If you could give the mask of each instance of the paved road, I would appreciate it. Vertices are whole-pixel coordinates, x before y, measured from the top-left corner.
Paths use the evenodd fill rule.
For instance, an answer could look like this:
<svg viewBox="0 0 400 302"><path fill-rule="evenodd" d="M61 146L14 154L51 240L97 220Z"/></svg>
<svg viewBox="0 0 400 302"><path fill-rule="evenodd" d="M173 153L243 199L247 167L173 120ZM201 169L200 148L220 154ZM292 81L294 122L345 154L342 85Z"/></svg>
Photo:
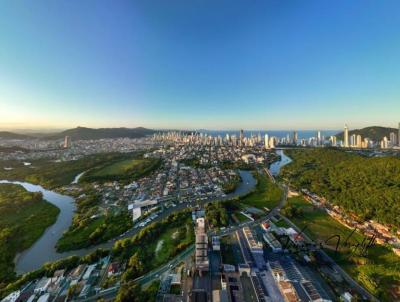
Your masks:
<svg viewBox="0 0 400 302"><path fill-rule="evenodd" d="M194 249L194 244L189 246L186 250L162 266L134 280L136 282L142 285L148 283L153 280L159 278L163 274L169 270L177 266L181 262L193 253ZM109 290L109 291L98 294L85 299L78 299L75 301L84 302L89 302L96 301L101 298L105 299L106 301L113 300L117 294L120 286L118 286Z"/></svg>
<svg viewBox="0 0 400 302"><path fill-rule="evenodd" d="M183 252L176 257L171 260L167 263L160 267L134 280L134 281L139 283L142 285L147 283L155 279L159 278L162 274L175 267L181 262L193 253L195 245L193 244Z"/></svg>
<svg viewBox="0 0 400 302"><path fill-rule="evenodd" d="M288 188L287 186L283 184L279 184L279 185L282 189L284 193L283 194L281 200L278 205L274 208L268 213L253 221L250 221L242 223L238 225L229 227L223 230L215 231L210 231L207 233L211 236L225 236L233 233L242 228L247 226L251 228L258 225L262 222L270 218L275 215L279 214L280 209L284 206L287 200L288 194Z"/></svg>

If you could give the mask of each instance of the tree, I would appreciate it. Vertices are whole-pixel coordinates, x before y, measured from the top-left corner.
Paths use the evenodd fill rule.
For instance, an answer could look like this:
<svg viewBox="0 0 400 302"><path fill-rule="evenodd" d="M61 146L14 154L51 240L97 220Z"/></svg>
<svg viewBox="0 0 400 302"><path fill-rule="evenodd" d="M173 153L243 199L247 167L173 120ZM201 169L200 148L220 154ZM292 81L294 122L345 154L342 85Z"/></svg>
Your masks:
<svg viewBox="0 0 400 302"><path fill-rule="evenodd" d="M115 302L140 302L144 301L143 298L143 294L139 285L131 281L130 282L123 284L119 290L119 291L116 297Z"/></svg>

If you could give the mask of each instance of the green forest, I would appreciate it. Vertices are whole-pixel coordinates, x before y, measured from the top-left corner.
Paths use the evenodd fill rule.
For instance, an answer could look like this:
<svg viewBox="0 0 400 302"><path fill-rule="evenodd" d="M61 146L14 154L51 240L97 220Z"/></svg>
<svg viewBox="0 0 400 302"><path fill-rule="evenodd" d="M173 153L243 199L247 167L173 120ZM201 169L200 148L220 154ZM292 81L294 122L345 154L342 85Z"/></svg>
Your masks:
<svg viewBox="0 0 400 302"><path fill-rule="evenodd" d="M294 160L282 169L282 177L288 180L291 185L299 189L306 188L324 197L329 201L338 205L349 212L357 214L361 220L373 219L386 224L391 224L396 227L400 227L400 159L392 157L379 158L364 157L356 154L330 149L306 149L302 150L288 150L286 154Z"/></svg>
<svg viewBox="0 0 400 302"><path fill-rule="evenodd" d="M265 209L266 208L271 209L277 206L281 200L283 193L279 186L271 181L267 175L258 173L256 171L255 176L257 180L257 184L255 190L247 195L241 198L240 202L246 205L254 207L261 209Z"/></svg>
<svg viewBox="0 0 400 302"><path fill-rule="evenodd" d="M115 243L112 251L115 258L122 260L128 260L127 268L122 277L122 282L127 282L136 278L167 262L190 246L194 241L194 227L191 218L190 211L186 210L181 212L173 213L161 221L152 223L133 237L120 240Z"/></svg>
<svg viewBox="0 0 400 302"><path fill-rule="evenodd" d="M39 184L44 187L49 189L53 189L63 185L68 185L74 180L75 176L82 172L104 164L134 156L140 156L135 153L131 154L113 153L109 153L105 154L98 154L86 156L74 161L63 161L59 162L47 160L38 160L32 161L30 166L26 166L22 163L18 161L0 161L0 179L15 180L27 181L35 184ZM3 167L9 167L14 168L11 170L4 170Z"/></svg>
<svg viewBox="0 0 400 302"><path fill-rule="evenodd" d="M28 248L42 235L46 228L54 223L59 213L59 209L53 205L44 200L41 193L35 193L27 192L21 185L7 184L0 184L0 288L15 277L14 268L14 258L16 254Z"/></svg>
<svg viewBox="0 0 400 302"><path fill-rule="evenodd" d="M87 191L87 195L83 198L76 201L77 209L70 227L57 242L57 251L61 252L83 248L104 242L121 234L132 227L132 219L127 211L121 211L116 213L110 211L101 215L97 215L98 212L99 196L93 192Z"/></svg>

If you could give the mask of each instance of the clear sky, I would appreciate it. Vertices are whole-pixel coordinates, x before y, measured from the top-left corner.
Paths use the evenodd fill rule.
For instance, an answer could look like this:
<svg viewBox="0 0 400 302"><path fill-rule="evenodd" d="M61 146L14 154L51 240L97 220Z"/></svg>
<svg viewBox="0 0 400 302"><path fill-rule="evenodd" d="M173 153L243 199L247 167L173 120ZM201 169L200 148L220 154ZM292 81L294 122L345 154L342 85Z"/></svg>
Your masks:
<svg viewBox="0 0 400 302"><path fill-rule="evenodd" d="M342 0L330 1L286 0L243 1L203 0L83 1L5 0L0 2L0 128L56 127L60 128L80 126L96 127L139 126L158 128L261 129L339 129L347 122L351 128L372 125L395 126L400 119L400 0Z"/></svg>

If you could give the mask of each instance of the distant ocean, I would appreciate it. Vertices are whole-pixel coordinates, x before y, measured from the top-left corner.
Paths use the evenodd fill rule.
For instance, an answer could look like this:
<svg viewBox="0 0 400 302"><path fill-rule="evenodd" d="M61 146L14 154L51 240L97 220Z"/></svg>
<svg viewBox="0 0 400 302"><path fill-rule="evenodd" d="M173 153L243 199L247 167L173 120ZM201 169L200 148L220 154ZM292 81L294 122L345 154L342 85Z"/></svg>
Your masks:
<svg viewBox="0 0 400 302"><path fill-rule="evenodd" d="M249 137L252 135L258 135L259 132L263 138L265 134L266 134L280 138L287 137L288 133L291 138L293 135L293 131L285 130L273 130L269 131L261 130L244 130L244 136ZM214 136L218 136L219 135L223 137L227 134L232 135L236 135L238 138L240 133L239 130L233 131L235 130L197 130L198 133L202 133ZM318 130L297 130L298 139L308 139L312 137L317 137ZM320 130L322 136L328 137L332 135L335 135L341 132L343 130Z"/></svg>

